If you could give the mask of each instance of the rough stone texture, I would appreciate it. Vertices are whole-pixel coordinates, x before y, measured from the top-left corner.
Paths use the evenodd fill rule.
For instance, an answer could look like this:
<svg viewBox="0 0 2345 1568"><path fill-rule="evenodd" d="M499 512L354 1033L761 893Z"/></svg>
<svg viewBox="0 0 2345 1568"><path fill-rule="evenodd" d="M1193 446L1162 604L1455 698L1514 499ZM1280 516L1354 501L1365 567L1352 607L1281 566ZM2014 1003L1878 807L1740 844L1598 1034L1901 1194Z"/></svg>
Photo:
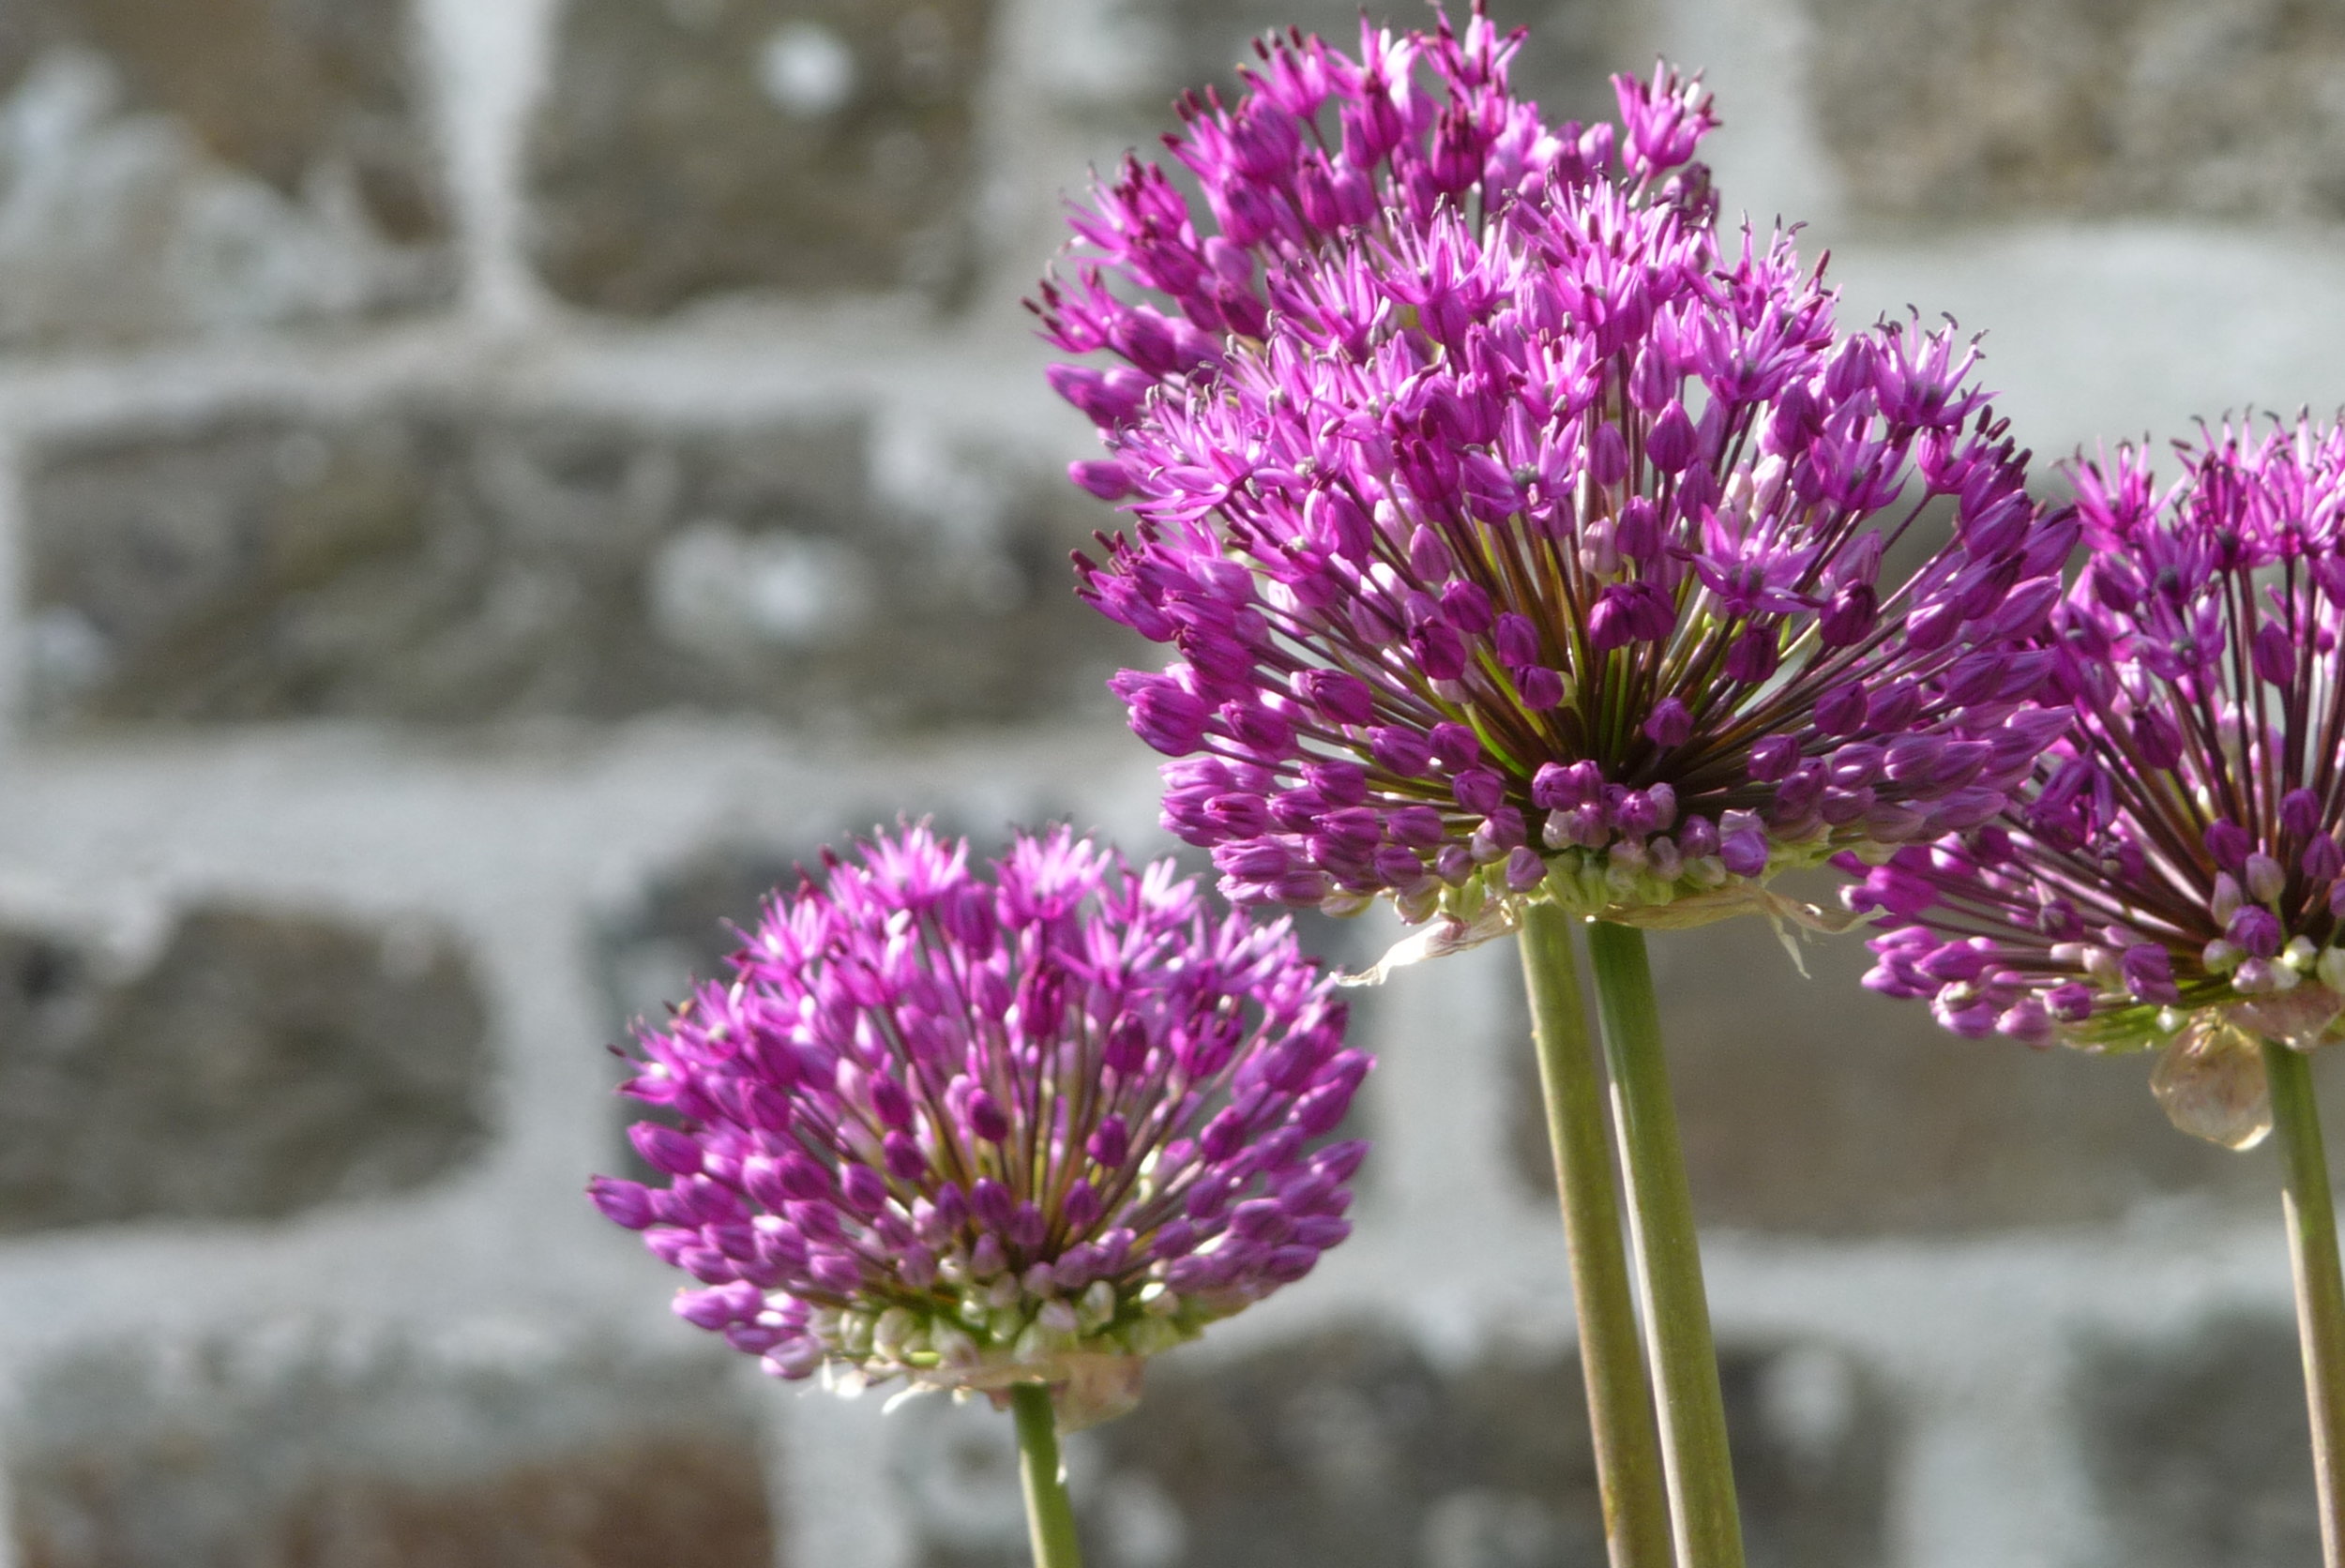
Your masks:
<svg viewBox="0 0 2345 1568"><path fill-rule="evenodd" d="M28 484L31 706L48 719L225 721L330 716L458 723L546 715L606 720L659 709L725 710L864 727L982 723L1109 707L1100 684L1127 636L1074 599L1063 552L1096 518L1064 484L993 470L951 518L914 517L874 495L859 420L681 435L593 419L431 407L330 424L257 417L185 433L111 438L48 453Z"/></svg>
<svg viewBox="0 0 2345 1568"><path fill-rule="evenodd" d="M397 1346L209 1344L173 1357L105 1354L53 1367L36 1382L12 1456L17 1560L27 1568L771 1568L774 1535L754 1426L713 1362L633 1363L595 1356L443 1358Z"/></svg>
<svg viewBox="0 0 2345 1568"><path fill-rule="evenodd" d="M1764 921L1736 920L1689 932L1653 934L1650 942L1695 1204L1703 1223L1825 1236L1961 1233L2000 1228L2107 1221L2145 1199L2193 1193L2269 1205L2274 1179L2266 1155L2242 1156L2175 1132L2149 1093L2147 1057L2095 1058L2065 1049L2039 1053L2002 1041L1965 1041L1938 1029L1925 1005L1880 998L1857 985L1871 959L1857 936L1810 940L1802 950L1810 978L1802 980ZM1524 1006L1518 998L1510 1154L1526 1185L1551 1194L1551 1168ZM2340 1115L2334 1077L2322 1098Z"/></svg>
<svg viewBox="0 0 2345 1568"><path fill-rule="evenodd" d="M291 1214L321 1202L408 1190L458 1166L484 1139L485 1010L464 962L443 934L424 927L371 930L313 917L206 906L187 912L150 968L117 984L104 983L92 960L70 944L33 931L0 935L0 1234L145 1217L258 1218Z"/></svg>
<svg viewBox="0 0 2345 1568"><path fill-rule="evenodd" d="M2345 14L2317 0L1961 0L1918 7L1902 0L1806 0L1811 22L1808 98L1855 206L1879 215L1952 219L2040 214L2065 219L2139 213L2292 219L2345 218Z"/></svg>
<svg viewBox="0 0 2345 1568"><path fill-rule="evenodd" d="M1393 1332L1357 1323L1331 1328L1232 1362L1197 1364L1181 1352L1154 1365L1142 1412L1077 1437L1067 1456L1093 1560L1111 1568L1596 1568L1605 1555L1576 1356L1550 1351L1497 1352L1462 1369L1444 1370ZM1752 1568L1832 1568L1879 1562L1890 1428L1854 1368L1828 1351L1730 1349L1724 1377ZM940 1406L908 1416L896 1441L922 1568L1007 1568L1019 1560L1014 1457L1006 1420L977 1405L955 1411Z"/></svg>
<svg viewBox="0 0 2345 1568"><path fill-rule="evenodd" d="M0 10L0 344L113 343L175 333L366 312L448 298L456 278L436 150L411 67L410 15L403 0L12 0Z"/></svg>
<svg viewBox="0 0 2345 1568"><path fill-rule="evenodd" d="M2131 1568L2299 1568L2322 1560L2302 1371L2293 1325L2282 1319L2227 1317L2214 1319L2170 1342L2089 1343L2080 1354L2071 1391L2107 1543L2101 1562Z"/></svg>
<svg viewBox="0 0 2345 1568"><path fill-rule="evenodd" d="M989 0L570 0L531 144L532 253L545 281L569 303L625 315L656 315L707 297L747 291L797 294L910 288L944 296L964 279L969 262L975 95L994 8Z"/></svg>
<svg viewBox="0 0 2345 1568"><path fill-rule="evenodd" d="M1349 54L1355 54L1362 11L1381 25L1402 29L1429 26L1427 9L1401 0L1123 0L1105 8L1105 14L1070 17L1069 23L1097 29L1141 61L1136 68L1095 73L1102 78L1129 83L1129 111L1160 117L1167 99L1210 81L1226 93L1237 86L1234 66L1254 61L1253 40L1291 26L1324 37ZM1532 35L1517 59L1511 79L1517 91L1534 98L1553 116L1584 119L1615 112L1607 79L1612 71L1650 69L1654 29L1646 0L1491 0L1490 14L1503 26L1529 25ZM1449 11L1462 19L1466 7L1452 4Z"/></svg>

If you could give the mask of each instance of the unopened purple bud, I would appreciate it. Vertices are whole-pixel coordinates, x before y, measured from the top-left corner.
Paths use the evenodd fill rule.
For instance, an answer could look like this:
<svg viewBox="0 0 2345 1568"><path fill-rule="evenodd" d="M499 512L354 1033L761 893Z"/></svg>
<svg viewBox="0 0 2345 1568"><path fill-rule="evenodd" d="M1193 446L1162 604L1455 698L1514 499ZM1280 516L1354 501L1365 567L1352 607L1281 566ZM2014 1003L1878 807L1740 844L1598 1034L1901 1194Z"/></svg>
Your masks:
<svg viewBox="0 0 2345 1568"><path fill-rule="evenodd" d="M1470 851L1463 844L1450 843L1445 845L1437 852L1434 869L1441 880L1454 886L1462 885L1473 874L1475 865Z"/></svg>
<svg viewBox="0 0 2345 1568"><path fill-rule="evenodd" d="M1700 858L1717 854L1721 844L1717 827L1707 817L1697 814L1687 817L1678 830L1676 836L1681 853L1687 858Z"/></svg>
<svg viewBox="0 0 2345 1568"><path fill-rule="evenodd" d="M1598 426L1590 443L1587 460L1589 476L1596 486L1606 488L1616 486L1627 475L1628 453L1625 437L1616 422L1606 421Z"/></svg>
<svg viewBox="0 0 2345 1568"><path fill-rule="evenodd" d="M1519 845L1508 852L1505 865L1505 879L1507 888L1516 893L1527 892L1538 885L1545 878L1546 868L1538 854L1527 845Z"/></svg>
<svg viewBox="0 0 2345 1568"><path fill-rule="evenodd" d="M970 1186L969 1204L973 1217L989 1231L999 1232L1006 1230L1010 1221L1012 1207L1007 1188L991 1177L980 1177Z"/></svg>
<svg viewBox="0 0 2345 1568"><path fill-rule="evenodd" d="M1131 476L1121 462L1110 459L1082 460L1070 463L1067 470L1070 480L1100 500L1112 501L1124 499L1134 492Z"/></svg>
<svg viewBox="0 0 2345 1568"><path fill-rule="evenodd" d="M2313 838L2307 845L2301 857L2300 867L2307 881L2315 884L2333 881L2345 871L2345 851L2341 851L2337 840L2324 835Z"/></svg>
<svg viewBox="0 0 2345 1568"><path fill-rule="evenodd" d="M1855 732L1865 725L1866 694L1860 682L1846 682L1828 689L1818 699L1814 712L1817 728L1826 734L1847 734Z"/></svg>
<svg viewBox="0 0 2345 1568"><path fill-rule="evenodd" d="M1121 1115L1111 1114L1102 1118L1086 1144L1086 1152L1097 1164L1111 1171L1122 1167L1129 1153L1128 1131L1125 1119Z"/></svg>
<svg viewBox="0 0 2345 1568"><path fill-rule="evenodd" d="M2181 994L2173 979L2171 955L2164 947L2152 943L2138 943L2126 948L2120 958L2120 972L2129 990L2141 1001L2167 1004L2180 1002Z"/></svg>
<svg viewBox="0 0 2345 1568"><path fill-rule="evenodd" d="M1385 830L1396 843L1420 849L1435 848L1444 840L1446 831L1441 813L1431 806L1413 805L1399 807L1390 812L1385 819Z"/></svg>
<svg viewBox="0 0 2345 1568"><path fill-rule="evenodd" d="M1421 777L1430 768L1433 759L1432 748L1427 737L1417 731L1398 727L1380 727L1370 732L1369 743L1371 759L1381 767L1402 777Z"/></svg>
<svg viewBox="0 0 2345 1568"><path fill-rule="evenodd" d="M1444 721L1433 726L1427 733L1432 759L1452 771L1469 768L1479 762L1481 753L1480 742L1469 726L1454 721Z"/></svg>
<svg viewBox="0 0 2345 1568"><path fill-rule="evenodd" d="M1429 585L1439 582L1450 573L1454 565L1448 549L1430 526L1419 524L1411 535L1408 551L1411 567L1418 581Z"/></svg>
<svg viewBox="0 0 2345 1568"><path fill-rule="evenodd" d="M598 1176L591 1180L588 1186L589 1199L606 1217L628 1229L643 1230L655 1218L651 1192L639 1183Z"/></svg>
<svg viewBox="0 0 2345 1568"><path fill-rule="evenodd" d="M1758 877L1765 871L1769 856L1767 840L1763 832L1754 827L1747 827L1722 837L1718 851L1721 862L1730 873L1743 877Z"/></svg>
<svg viewBox="0 0 2345 1568"><path fill-rule="evenodd" d="M867 1215L877 1214L886 1203L889 1195L885 1178L875 1168L857 1163L850 1163L843 1168L840 1181L841 1196L848 1206L859 1214Z"/></svg>
<svg viewBox="0 0 2345 1568"><path fill-rule="evenodd" d="M2255 848L2254 840L2245 830L2228 819L2217 819L2204 830L2204 842L2216 866L2234 872L2243 869L2247 856Z"/></svg>
<svg viewBox="0 0 2345 1568"><path fill-rule="evenodd" d="M1763 738L1752 746L1749 759L1749 776L1759 782L1777 782L1787 776L1798 761L1799 749L1795 741L1786 735L1771 735Z"/></svg>
<svg viewBox="0 0 2345 1568"><path fill-rule="evenodd" d="M1527 616L1509 611L1497 618L1494 641L1501 663L1511 671L1538 663L1541 654L1540 641L1534 624Z"/></svg>
<svg viewBox="0 0 2345 1568"><path fill-rule="evenodd" d="M1642 727L1646 736L1662 748L1672 748L1683 745L1692 734L1692 718L1687 705L1674 696L1663 699L1653 707Z"/></svg>
<svg viewBox="0 0 2345 1568"><path fill-rule="evenodd" d="M2070 1022L2081 1021L2089 1018L2093 1010L2095 993L2091 987L2080 982L2067 982L2051 989L2044 996L2047 1008L2054 1018Z"/></svg>
<svg viewBox="0 0 2345 1568"><path fill-rule="evenodd" d="M1505 779L1495 770L1483 767L1472 767L1459 773L1452 780L1453 794L1462 808L1487 816L1500 808L1505 800Z"/></svg>
<svg viewBox="0 0 2345 1568"><path fill-rule="evenodd" d="M2320 831L2321 801L2312 790L2301 788L2288 792L2281 800L2279 816L2283 833L2300 840L2309 838Z"/></svg>
<svg viewBox="0 0 2345 1568"><path fill-rule="evenodd" d="M2258 628L2250 642L2251 661L2256 673L2262 680L2274 685L2286 686L2293 679L2297 659L2295 645L2285 627L2277 621L2266 621Z"/></svg>
<svg viewBox="0 0 2345 1568"><path fill-rule="evenodd" d="M1818 619L1817 625L1820 641L1825 648L1841 648L1858 643L1870 634L1878 619L1877 598L1872 587L1865 583L1850 583L1836 592Z"/></svg>
<svg viewBox="0 0 2345 1568"><path fill-rule="evenodd" d="M2277 918L2268 910L2259 905L2250 905L2241 908L2226 927L2226 935L2232 943L2251 957L2268 958L2278 954L2283 933Z"/></svg>
<svg viewBox="0 0 2345 1568"><path fill-rule="evenodd" d="M891 1130L883 1138L883 1158L888 1173L899 1181L915 1182L927 1172L927 1161L916 1141L909 1133L900 1130Z"/></svg>
<svg viewBox="0 0 2345 1568"><path fill-rule="evenodd" d="M1666 474L1673 475L1683 472L1692 461L1697 443L1693 425L1681 403L1672 400L1654 423L1646 437L1646 455L1656 468Z"/></svg>
<svg viewBox="0 0 2345 1568"><path fill-rule="evenodd" d="M704 1153L701 1146L687 1135L673 1128L652 1123L638 1123L628 1129L629 1139L640 1155L656 1168L674 1177L698 1174L704 1168Z"/></svg>
<svg viewBox="0 0 2345 1568"><path fill-rule="evenodd" d="M1543 665L1531 665L1515 670L1511 675L1518 698L1524 708L1536 712L1547 711L1561 705L1566 692L1561 672Z"/></svg>
<svg viewBox="0 0 2345 1568"><path fill-rule="evenodd" d="M966 1104L966 1113L969 1128L976 1137L986 1141L998 1143L1008 1138L1011 1125L1008 1118L997 1101L984 1088L976 1088L969 1093Z"/></svg>
<svg viewBox="0 0 2345 1568"><path fill-rule="evenodd" d="M2154 710L2142 710L2134 716L2131 731L2135 746L2144 765L2154 768L2171 769L2182 759L2183 747L2180 731L2170 717Z"/></svg>

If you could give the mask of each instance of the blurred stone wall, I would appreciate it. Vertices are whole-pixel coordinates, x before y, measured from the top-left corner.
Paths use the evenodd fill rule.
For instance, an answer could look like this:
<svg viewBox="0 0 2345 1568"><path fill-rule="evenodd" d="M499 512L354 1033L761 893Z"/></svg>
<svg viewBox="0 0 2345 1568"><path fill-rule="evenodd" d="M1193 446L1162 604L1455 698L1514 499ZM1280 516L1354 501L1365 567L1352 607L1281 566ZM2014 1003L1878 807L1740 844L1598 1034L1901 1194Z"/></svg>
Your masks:
<svg viewBox="0 0 2345 1568"><path fill-rule="evenodd" d="M1057 477L1084 433L1047 395L1018 303L1053 245L1060 193L1165 125L1175 90L1228 72L1252 32L1289 22L1348 34L1351 0L0 0L0 1558L21 1568L791 1565L1004 1568L1021 1550L1007 1425L981 1408L851 1406L770 1385L665 1313L672 1280L582 1203L582 1180L624 1160L606 1044L724 952L724 926L817 845L907 811L976 835L1065 816L1156 851L1151 765L1100 686L1137 649L1071 600L1064 555L1110 516ZM1961 1043L1857 988L1854 944L1810 945L1804 979L1767 930L1747 924L1657 941L1753 1550L1767 1568L2309 1564L2316 1554L2270 1154L2226 1156L2169 1131L2133 1064ZM1492 0L1537 30L1519 79L1562 114L1604 113L1606 72L1671 57L1707 68L1727 122L1714 147L1728 208L1808 220L1859 319L1909 307L1989 329L1989 378L2041 450L2185 427L2193 415L2345 401L2345 24L2307 0ZM1377 1139L1353 1242L1309 1282L1157 1367L1144 1412L1077 1440L1069 1460L1101 1568L1587 1568L1601 1545L1512 955L1496 947L1406 974L1359 1008L1383 1066L1358 1115ZM1310 935L1352 961L1391 936L1380 917Z"/></svg>

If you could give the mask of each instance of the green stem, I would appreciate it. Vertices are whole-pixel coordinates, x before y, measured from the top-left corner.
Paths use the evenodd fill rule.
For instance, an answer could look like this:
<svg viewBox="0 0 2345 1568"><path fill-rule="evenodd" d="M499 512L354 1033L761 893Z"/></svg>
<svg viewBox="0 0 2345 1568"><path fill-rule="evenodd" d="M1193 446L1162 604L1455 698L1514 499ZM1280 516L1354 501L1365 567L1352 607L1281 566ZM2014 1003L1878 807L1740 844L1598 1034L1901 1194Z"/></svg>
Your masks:
<svg viewBox="0 0 2345 1568"><path fill-rule="evenodd" d="M1073 1515L1065 1485L1055 1427L1055 1413L1048 1386L1038 1381L1012 1384L1011 1396L1020 1453L1021 1484L1027 1510L1035 1568L1080 1568L1081 1557Z"/></svg>
<svg viewBox="0 0 2345 1568"><path fill-rule="evenodd" d="M1680 1568L1742 1568L1744 1557L1722 1399L1694 1224L1643 935L1639 929L1598 921L1589 928L1589 948L1611 1081L1615 1114L1659 1412L1660 1438Z"/></svg>
<svg viewBox="0 0 2345 1568"><path fill-rule="evenodd" d="M1566 1236L1596 1462L1611 1568L1662 1568L1670 1560L1670 1524L1655 1419L1628 1273L1602 1093L1586 1024L1568 914L1541 902L1525 909L1520 942Z"/></svg>
<svg viewBox="0 0 2345 1568"><path fill-rule="evenodd" d="M2262 1051L2284 1165L2284 1201L2307 1389L2323 1557L2328 1568L2338 1568L2345 1543L2345 1281L2340 1275L2338 1241L2308 1059L2286 1046L2265 1042Z"/></svg>

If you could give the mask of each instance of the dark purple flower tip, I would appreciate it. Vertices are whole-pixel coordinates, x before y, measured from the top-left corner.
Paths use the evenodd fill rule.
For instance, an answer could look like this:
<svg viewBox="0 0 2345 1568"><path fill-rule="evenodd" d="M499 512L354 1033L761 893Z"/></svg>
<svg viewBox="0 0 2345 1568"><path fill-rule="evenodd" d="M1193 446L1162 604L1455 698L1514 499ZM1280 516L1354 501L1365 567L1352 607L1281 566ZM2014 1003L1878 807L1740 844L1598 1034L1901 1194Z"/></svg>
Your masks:
<svg viewBox="0 0 2345 1568"><path fill-rule="evenodd" d="M1764 873L1769 857L1768 841L1763 832L1755 827L1747 827L1721 837L1718 852L1725 868L1732 874L1746 877L1758 877Z"/></svg>
<svg viewBox="0 0 2345 1568"><path fill-rule="evenodd" d="M1684 745L1692 734L1693 721L1689 711L1682 700L1669 696L1656 703L1644 721L1642 732L1657 745L1668 748Z"/></svg>
<svg viewBox="0 0 2345 1568"><path fill-rule="evenodd" d="M651 1192L640 1184L598 1175L587 1184L590 1199L600 1212L614 1223L632 1230L643 1230L652 1224L656 1216Z"/></svg>
<svg viewBox="0 0 2345 1568"><path fill-rule="evenodd" d="M2236 823L2227 819L2218 819L2207 826L2203 836L2205 846L2217 867L2235 873L2244 869L2247 859L2255 847L2254 838Z"/></svg>
<svg viewBox="0 0 2345 1568"><path fill-rule="evenodd" d="M1790 736L1776 735L1763 738L1752 746L1749 756L1749 775L1755 781L1777 782L1787 776L1797 763L1799 757L1799 744Z"/></svg>
<svg viewBox="0 0 2345 1568"><path fill-rule="evenodd" d="M2300 870L2307 882L2317 884L2333 882L2345 872L2345 851L2341 851L2337 839L2324 835L2313 838L2307 844L2300 860Z"/></svg>
<svg viewBox="0 0 2345 1568"><path fill-rule="evenodd" d="M629 1139L639 1154L654 1168L673 1176L695 1175L702 1169L704 1157L700 1145L684 1132L654 1123L637 1123L628 1129Z"/></svg>
<svg viewBox="0 0 2345 1568"><path fill-rule="evenodd" d="M1072 462L1067 470L1070 479L1080 487L1099 499L1110 501L1122 500L1135 493L1135 487L1124 465L1113 460L1090 460Z"/></svg>
<svg viewBox="0 0 2345 1568"><path fill-rule="evenodd" d="M2322 830L2322 800L2318 793L2307 787L2289 792L2280 801L2279 817L2282 832L2292 839L2304 840L2311 838Z"/></svg>
<svg viewBox="0 0 2345 1568"><path fill-rule="evenodd" d="M2171 957L2163 946L2142 943L2126 947L2121 957L2121 972L2126 986L2137 997L2145 1002L2171 1004L2182 999L2174 982Z"/></svg>
<svg viewBox="0 0 2345 1568"><path fill-rule="evenodd" d="M2232 919L2226 933L2229 940L2249 957L2270 958L2278 953L2282 940L2282 931L2278 919L2267 909L2252 905L2242 908Z"/></svg>

